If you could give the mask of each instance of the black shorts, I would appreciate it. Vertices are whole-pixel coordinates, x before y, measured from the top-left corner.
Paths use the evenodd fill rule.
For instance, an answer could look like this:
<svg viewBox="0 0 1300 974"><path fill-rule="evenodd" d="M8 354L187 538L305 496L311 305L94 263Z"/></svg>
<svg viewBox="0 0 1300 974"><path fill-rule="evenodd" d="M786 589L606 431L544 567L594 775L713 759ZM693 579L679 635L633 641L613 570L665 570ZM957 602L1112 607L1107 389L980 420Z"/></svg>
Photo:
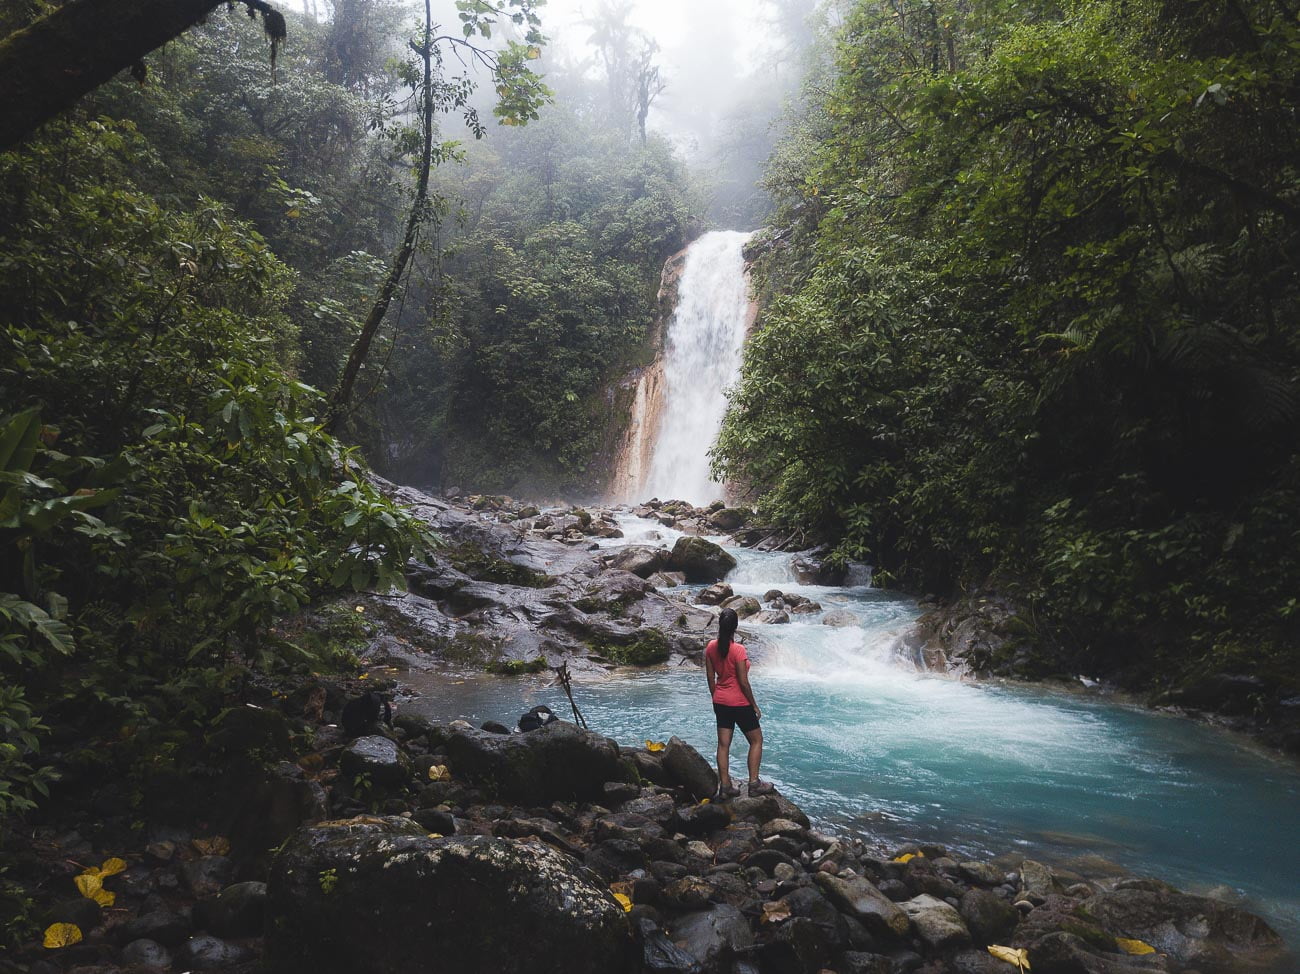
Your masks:
<svg viewBox="0 0 1300 974"><path fill-rule="evenodd" d="M742 733L747 734L752 731L759 728L759 719L752 705L738 706L730 706L714 703L713 707L716 717L717 727L732 730L738 725Z"/></svg>

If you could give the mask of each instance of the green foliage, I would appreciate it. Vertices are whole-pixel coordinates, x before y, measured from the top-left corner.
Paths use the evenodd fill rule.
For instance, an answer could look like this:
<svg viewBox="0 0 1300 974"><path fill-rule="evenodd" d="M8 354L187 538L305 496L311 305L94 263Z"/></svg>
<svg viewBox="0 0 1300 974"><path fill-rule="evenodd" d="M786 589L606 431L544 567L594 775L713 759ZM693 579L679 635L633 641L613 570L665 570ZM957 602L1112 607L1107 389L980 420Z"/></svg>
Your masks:
<svg viewBox="0 0 1300 974"><path fill-rule="evenodd" d="M545 657L539 657L531 660L496 660L489 662L485 668L488 673L513 676L541 673L549 668Z"/></svg>
<svg viewBox="0 0 1300 974"><path fill-rule="evenodd" d="M652 627L637 630L633 636L624 641L614 642L607 640L597 640L592 643L592 649L595 654L617 664L643 667L663 663L669 659L671 647L667 638L661 630Z"/></svg>
<svg viewBox="0 0 1300 974"><path fill-rule="evenodd" d="M431 543L423 528L377 493L352 453L323 432L312 416L320 404L317 392L287 375L294 331L284 312L293 278L254 230L211 199L200 198L189 208L148 196L132 180L154 160L132 125L99 122L61 127L23 150L0 158L0 394L24 412L0 422L0 458L3 462L0 541L10 554L0 567L0 667L5 677L0 722L0 814L22 810L48 779L31 767L42 724L76 719L89 735L111 720L116 736L96 756L105 773L116 756L140 770L164 770L183 761L189 733L203 726L249 665L277 646L261 639L271 622L327 592L401 586L405 561Z"/></svg>
<svg viewBox="0 0 1300 974"><path fill-rule="evenodd" d="M770 298L718 449L719 471L761 489L763 516L809 527L837 542L838 557L870 559L905 584L932 592L993 583L1030 603L1045 629L1075 652L1079 664L1161 676L1229 662L1294 685L1295 619L1284 609L1300 582L1296 422L1300 414L1300 286L1288 254L1298 249L1300 128L1295 122L1300 27L1274 3L875 2L857 2L839 38L837 77L769 171L781 223L757 242L759 286ZM1233 647L1256 646L1246 662Z"/></svg>

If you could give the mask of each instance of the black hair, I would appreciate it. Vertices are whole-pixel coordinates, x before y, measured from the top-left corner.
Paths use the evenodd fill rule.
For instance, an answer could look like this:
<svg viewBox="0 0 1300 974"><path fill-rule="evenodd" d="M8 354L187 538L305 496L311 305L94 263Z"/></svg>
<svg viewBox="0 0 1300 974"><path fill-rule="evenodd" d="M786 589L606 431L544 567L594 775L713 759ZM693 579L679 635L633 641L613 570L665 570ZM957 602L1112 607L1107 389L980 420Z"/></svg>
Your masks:
<svg viewBox="0 0 1300 974"><path fill-rule="evenodd" d="M725 659L728 654L732 639L738 625L738 617L735 611L729 608L724 608L721 612L719 618L719 626L717 642L717 650L721 659Z"/></svg>

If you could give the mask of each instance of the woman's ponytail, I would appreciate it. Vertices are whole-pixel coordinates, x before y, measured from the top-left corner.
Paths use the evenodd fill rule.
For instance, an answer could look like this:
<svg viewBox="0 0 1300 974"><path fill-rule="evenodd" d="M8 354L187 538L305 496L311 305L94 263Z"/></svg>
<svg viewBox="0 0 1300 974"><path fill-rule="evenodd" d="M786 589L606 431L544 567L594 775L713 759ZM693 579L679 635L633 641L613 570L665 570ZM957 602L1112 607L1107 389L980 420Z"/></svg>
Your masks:
<svg viewBox="0 0 1300 974"><path fill-rule="evenodd" d="M733 636L738 626L738 617L735 611L729 608L724 608L721 612L719 618L719 627L716 645L720 659L725 659L728 655Z"/></svg>

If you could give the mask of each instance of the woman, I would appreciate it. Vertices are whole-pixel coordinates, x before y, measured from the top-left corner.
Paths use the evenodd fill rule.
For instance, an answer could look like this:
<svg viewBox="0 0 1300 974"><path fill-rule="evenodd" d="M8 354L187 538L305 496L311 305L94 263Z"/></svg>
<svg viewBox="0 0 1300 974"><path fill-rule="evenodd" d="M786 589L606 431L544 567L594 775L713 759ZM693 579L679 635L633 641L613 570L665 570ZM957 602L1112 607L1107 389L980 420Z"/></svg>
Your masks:
<svg viewBox="0 0 1300 974"><path fill-rule="evenodd" d="M745 647L732 639L738 624L738 617L733 609L723 609L719 618L718 638L709 642L705 651L705 669L717 724L717 765L720 783L718 798L738 797L740 789L732 784L729 771L729 750L735 727L739 725L748 742L748 795L752 797L773 793L775 786L758 778L763 746L763 735L759 723L762 714L756 703L748 677L749 663Z"/></svg>

